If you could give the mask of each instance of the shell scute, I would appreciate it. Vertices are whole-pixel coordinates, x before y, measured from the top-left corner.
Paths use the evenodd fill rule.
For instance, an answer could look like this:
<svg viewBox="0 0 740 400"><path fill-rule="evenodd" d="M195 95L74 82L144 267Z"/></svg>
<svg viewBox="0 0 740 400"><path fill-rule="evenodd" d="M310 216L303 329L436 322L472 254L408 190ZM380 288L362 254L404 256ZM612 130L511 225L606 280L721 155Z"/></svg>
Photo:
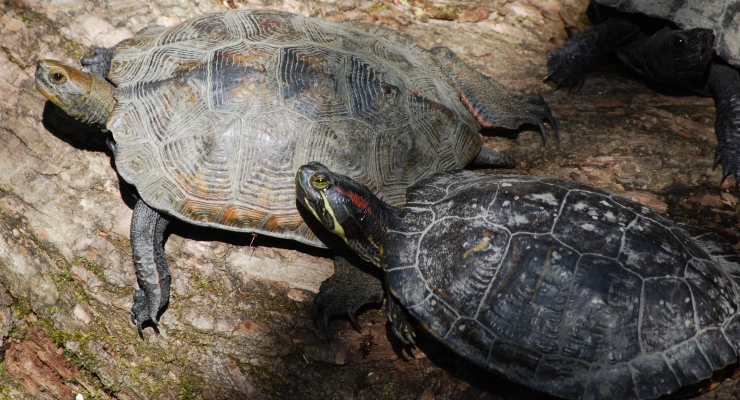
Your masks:
<svg viewBox="0 0 740 400"><path fill-rule="evenodd" d="M394 231L389 231L387 234L382 246L382 253L384 256L384 262L387 269L401 268L406 267L411 267L417 265L417 250L416 248L422 233L411 234Z"/></svg>
<svg viewBox="0 0 740 400"><path fill-rule="evenodd" d="M513 233L519 232L536 233L550 233L553 228L561 202L565 196L566 190L559 187L537 182L528 182L524 184L515 181L511 183L502 182L495 201L491 202L488 213L488 220L506 227Z"/></svg>
<svg viewBox="0 0 740 400"><path fill-rule="evenodd" d="M514 343L502 340L496 339L489 353L489 364L500 370L503 370L502 366L506 366L505 370L506 376L512 377L521 382L531 382L535 375L543 355L540 353Z"/></svg>
<svg viewBox="0 0 740 400"><path fill-rule="evenodd" d="M496 273L506 251L510 236L506 230L481 220L466 221L458 218L444 218L437 221L429 231L421 238L418 253L418 263L422 276L434 293L446 299L460 313L468 317L474 317L490 283Z"/></svg>
<svg viewBox="0 0 740 400"><path fill-rule="evenodd" d="M590 375L590 379L585 392L583 398L597 400L630 399L636 396L635 388L633 383L631 370L627 364L619 364L615 365L597 365L592 368Z"/></svg>
<svg viewBox="0 0 740 400"><path fill-rule="evenodd" d="M690 290L687 284L681 279L671 277L667 278L648 280L644 283L644 297L641 303L642 311L641 341L645 352L663 351L673 346L687 341L696 334L697 328L695 323L694 306Z"/></svg>
<svg viewBox="0 0 740 400"><path fill-rule="evenodd" d="M680 384L676 376L671 369L662 353L657 352L644 355L635 359L630 362L630 366L634 371L633 377L638 398L654 398L666 393L672 392L679 388Z"/></svg>
<svg viewBox="0 0 740 400"><path fill-rule="evenodd" d="M447 217L468 218L484 217L488 210L489 206L494 200L499 190L498 185L486 185L482 187L478 187L476 191L470 191L460 190L450 196L447 196L444 200L437 203L432 207L435 216L439 219Z"/></svg>
<svg viewBox="0 0 740 400"><path fill-rule="evenodd" d="M729 341L732 346L737 354L740 354L740 313L736 313L726 322L722 328L723 333L725 334L725 338Z"/></svg>
<svg viewBox="0 0 740 400"><path fill-rule="evenodd" d="M255 43L260 42L269 42L273 44L294 44L304 36L294 27L294 21L295 15L289 13L271 10L262 10L258 12L247 10L243 10L239 12L227 12L216 14L210 14L217 18L223 20L224 30L228 32L233 38Z"/></svg>
<svg viewBox="0 0 740 400"><path fill-rule="evenodd" d="M209 101L209 107L216 112L234 114L224 118L232 118L236 116L257 115L277 109L282 106L277 95L280 89L277 82L268 77L276 74L279 56L278 50L272 46L262 45L250 45L243 43L239 43L229 46L225 46L215 51L210 58L209 65L209 91L206 97Z"/></svg>
<svg viewBox="0 0 740 400"><path fill-rule="evenodd" d="M699 329L711 326L720 326L730 317L738 311L737 295L731 277L718 272L712 262L705 260L692 260L687 267L685 280L691 290L697 313L697 321Z"/></svg>
<svg viewBox="0 0 740 400"><path fill-rule="evenodd" d="M432 210L424 208L416 208L412 206L406 206L399 214L399 220L403 220L403 224L394 224L389 227L389 233L396 231L407 233L421 233L425 231L434 223L435 215ZM385 242L393 242L389 237Z"/></svg>
<svg viewBox="0 0 740 400"><path fill-rule="evenodd" d="M682 244L665 226L643 217L638 217L626 229L622 246L618 259L622 262L626 268L644 277L683 276L685 267L691 256L684 248Z"/></svg>
<svg viewBox="0 0 740 400"><path fill-rule="evenodd" d="M592 253L614 258L618 256L622 245L622 241L626 228L636 217L634 213L615 203L608 197L578 190L574 190L568 193L565 203L553 229L553 235L563 242L584 253Z"/></svg>
<svg viewBox="0 0 740 400"><path fill-rule="evenodd" d="M430 316L430 318L424 321L426 329L431 332L436 336L445 337L452 327L453 323L458 319L457 313L441 299L433 295L428 297L423 301L407 308L411 312Z"/></svg>
<svg viewBox="0 0 740 400"><path fill-rule="evenodd" d="M549 355L544 357L538 368L534 379L538 381L543 387L558 387L557 392L562 396L568 398L581 398L585 390L586 382L581 378L588 375L591 366L582 361L558 356Z"/></svg>
<svg viewBox="0 0 740 400"><path fill-rule="evenodd" d="M539 236L519 234L513 236L494 280L481 305L477 319L504 340L518 344L542 353L555 354L559 349L559 340L561 325L563 321L574 271L579 255L549 236Z"/></svg>
<svg viewBox="0 0 740 400"><path fill-rule="evenodd" d="M585 255L579 260L570 292L570 296L562 322L564 329L560 336L561 354L587 361L607 360L611 363L628 361L640 352L639 327L639 318L642 281L639 277L623 269L616 260L593 255Z"/></svg>
<svg viewBox="0 0 740 400"><path fill-rule="evenodd" d="M467 318L460 318L451 327L442 341L452 344L457 352L472 361L479 365L484 365L487 359L490 350L493 345L495 339L491 332L475 320Z"/></svg>
<svg viewBox="0 0 740 400"><path fill-rule="evenodd" d="M725 366L733 363L737 361L737 354L725 337L721 330L717 328L713 328L702 331L695 338L698 347L711 366Z"/></svg>
<svg viewBox="0 0 740 400"><path fill-rule="evenodd" d="M672 348L666 350L664 353L681 386L689 385L708 378L712 375L713 369L701 353L695 340L691 339L683 342Z"/></svg>

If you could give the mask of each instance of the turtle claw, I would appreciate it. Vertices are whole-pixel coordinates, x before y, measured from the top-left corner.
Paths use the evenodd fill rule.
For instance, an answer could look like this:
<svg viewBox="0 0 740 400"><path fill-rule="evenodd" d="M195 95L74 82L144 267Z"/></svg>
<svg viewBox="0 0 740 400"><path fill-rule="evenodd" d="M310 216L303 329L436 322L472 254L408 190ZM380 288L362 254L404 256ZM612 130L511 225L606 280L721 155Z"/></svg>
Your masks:
<svg viewBox="0 0 740 400"><path fill-rule="evenodd" d="M349 312L348 311L347 316L347 317L351 325L358 333L362 334L364 332L363 331L358 322L355 315L353 313Z"/></svg>
<svg viewBox="0 0 740 400"><path fill-rule="evenodd" d="M105 78L107 78L110 68L113 55L113 48L105 48L95 47L92 55L81 57L80 62L83 67L83 71L94 73Z"/></svg>
<svg viewBox="0 0 740 400"><path fill-rule="evenodd" d="M543 121L542 120L539 124L540 132L543 142L543 145L547 144L546 143L546 129Z"/></svg>
<svg viewBox="0 0 740 400"><path fill-rule="evenodd" d="M158 305L152 310L151 305L151 301L148 300L144 290L138 289L134 295L134 303L131 309L131 321L136 325L139 336L143 339L143 325L150 320L155 329L158 327L157 311L158 313Z"/></svg>
<svg viewBox="0 0 740 400"><path fill-rule="evenodd" d="M378 279L352 264L340 254L334 257L335 270L334 274L320 285L319 292L314 299L313 306L313 313L314 325L321 330L319 321L323 322L323 330L327 340L331 340L329 325L332 317L336 315L346 316L354 329L362 334L362 330L356 318L359 309L366 304L373 303L378 303L382 301L383 293L382 285Z"/></svg>
<svg viewBox="0 0 740 400"><path fill-rule="evenodd" d="M404 345L417 346L413 338L416 337L415 332L404 311L398 303L396 299L390 295L389 295L386 302L386 317L390 325L391 330L396 338L398 338Z"/></svg>
<svg viewBox="0 0 740 400"><path fill-rule="evenodd" d="M115 156L117 148L117 147L115 142L110 138L107 138L106 141L106 146L112 151Z"/></svg>

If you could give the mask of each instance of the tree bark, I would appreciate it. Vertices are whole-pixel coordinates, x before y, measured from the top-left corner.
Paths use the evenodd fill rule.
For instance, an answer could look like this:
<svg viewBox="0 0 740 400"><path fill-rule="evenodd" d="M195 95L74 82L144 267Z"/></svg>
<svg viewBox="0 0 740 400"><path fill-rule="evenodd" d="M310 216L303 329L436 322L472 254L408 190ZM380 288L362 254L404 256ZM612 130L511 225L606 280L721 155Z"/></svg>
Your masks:
<svg viewBox="0 0 740 400"><path fill-rule="evenodd" d="M134 201L115 173L103 134L71 120L34 90L33 76L37 59L54 58L74 65L95 46L109 47L151 24L172 25L196 15L238 7L266 7L339 20L357 20L402 30L426 49L443 44L484 73L513 88L544 95L559 122L560 133L543 145L534 126L514 132L486 132L487 145L518 158L518 168L510 172L560 177L592 183L638 201L683 222L715 230L735 244L738 238L734 181L720 186L720 171L711 169L716 141L713 131L714 109L712 99L662 95L608 62L588 78L580 94L550 93L551 86L540 81L546 74L546 52L567 40L567 33L586 28L586 0L455 2L339 0L300 2L292 0L171 0L107 2L72 0L66 2L5 0L0 3L0 172L0 357L0 399L69 399L80 393L87 399L237 399L494 399L547 398L541 394L489 374L465 362L422 335L417 349L406 350L388 334L380 309L370 309L359 318L365 334L358 334L343 320L333 321L331 343L312 324L311 303L320 283L333 272L327 251L265 237L231 233L174 222L165 249L173 277L172 300L156 333L149 327L141 340L129 316L135 280L128 235ZM737 391L737 377L733 375L707 396Z"/></svg>

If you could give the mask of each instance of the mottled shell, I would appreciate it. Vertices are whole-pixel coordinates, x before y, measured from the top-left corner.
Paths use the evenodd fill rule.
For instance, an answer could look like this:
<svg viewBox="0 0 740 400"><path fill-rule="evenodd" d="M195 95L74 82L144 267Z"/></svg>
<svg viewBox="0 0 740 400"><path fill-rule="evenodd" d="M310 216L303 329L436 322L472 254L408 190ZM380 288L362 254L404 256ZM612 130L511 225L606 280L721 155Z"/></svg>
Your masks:
<svg viewBox="0 0 740 400"><path fill-rule="evenodd" d="M481 366L539 390L567 398L604 399L651 399L709 377L714 371L736 361L740 350L740 289L736 280L740 272L740 263L734 249L714 234L679 225L635 202L611 194L596 187L567 180L521 176L508 176L463 172L441 173L410 188L409 202L389 228L382 248L391 292L437 338L463 356Z"/></svg>
<svg viewBox="0 0 740 400"><path fill-rule="evenodd" d="M249 231L321 245L296 210L294 180L297 167L315 160L366 185L392 204L403 202L406 187L434 172L464 167L481 147L480 127L461 102L459 94L433 60L431 54L395 32L370 25L334 22L275 11L237 10L195 18L169 28L153 25L116 46L109 77L115 84L117 105L107 124L116 142L115 165L122 178L135 186L143 200L153 208L195 224L239 231Z"/></svg>
<svg viewBox="0 0 740 400"><path fill-rule="evenodd" d="M713 29L716 38L715 45L717 53L728 62L736 67L740 67L740 5L737 1L721 0L706 0L698 1L676 0L595 0L596 3L616 8L622 11L634 13L641 13L654 17L666 19L676 23L681 29L704 28Z"/></svg>

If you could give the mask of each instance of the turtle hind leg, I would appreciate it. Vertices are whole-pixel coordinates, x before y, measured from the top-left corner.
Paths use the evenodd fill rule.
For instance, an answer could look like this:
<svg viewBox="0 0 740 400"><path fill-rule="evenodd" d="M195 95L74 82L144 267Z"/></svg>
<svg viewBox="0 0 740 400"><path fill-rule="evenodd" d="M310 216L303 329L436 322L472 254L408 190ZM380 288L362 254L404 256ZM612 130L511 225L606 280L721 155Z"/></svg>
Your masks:
<svg viewBox="0 0 740 400"><path fill-rule="evenodd" d="M721 64L711 64L708 82L709 88L715 101L716 110L715 131L718 141L715 153L714 167L722 163L722 182L731 175L735 177L736 187L740 182L740 76L737 70Z"/></svg>
<svg viewBox="0 0 740 400"><path fill-rule="evenodd" d="M133 259L139 288L134 295L134 303L131 310L132 321L137 327L139 334L142 335L142 327L150 322L156 328L158 324L158 316L164 311L169 299L171 278L164 252L164 233L169 221L141 200L138 200L134 208L131 224L131 242L133 253Z"/></svg>
<svg viewBox="0 0 740 400"><path fill-rule="evenodd" d="M405 345L416 346L414 339L416 336L415 332L408 318L406 313L395 297L389 293L391 291L386 291L388 294L386 304L386 318L390 325L390 328L394 335Z"/></svg>
<svg viewBox="0 0 740 400"><path fill-rule="evenodd" d="M109 73L113 56L113 47L107 48L96 47L92 55L82 57L80 61L84 71L94 73L107 79Z"/></svg>
<svg viewBox="0 0 740 400"><path fill-rule="evenodd" d="M516 162L515 158L498 152L498 151L482 146L480 151L470 164L471 167L478 168L516 168Z"/></svg>
<svg viewBox="0 0 740 400"><path fill-rule="evenodd" d="M533 124L539 126L544 141L546 137L545 123L549 124L557 133L557 125L549 107L542 97L527 95L517 90L507 88L491 78L482 74L469 66L446 47L437 47L430 50L436 59L439 65L455 84L460 92L461 98L474 116L483 127L495 127L511 129L515 129L524 124Z"/></svg>
<svg viewBox="0 0 740 400"><path fill-rule="evenodd" d="M334 258L335 271L333 275L321 284L319 292L314 299L313 308L314 323L318 325L320 320L327 339L331 339L329 332L329 320L335 315L343 315L348 318L354 329L361 333L361 329L356 320L356 315L359 309L367 304L376 303L381 303L383 298L383 289L380 279L352 264L364 263L358 257L348 256L342 252L338 252ZM346 259L351 258L352 263Z"/></svg>

